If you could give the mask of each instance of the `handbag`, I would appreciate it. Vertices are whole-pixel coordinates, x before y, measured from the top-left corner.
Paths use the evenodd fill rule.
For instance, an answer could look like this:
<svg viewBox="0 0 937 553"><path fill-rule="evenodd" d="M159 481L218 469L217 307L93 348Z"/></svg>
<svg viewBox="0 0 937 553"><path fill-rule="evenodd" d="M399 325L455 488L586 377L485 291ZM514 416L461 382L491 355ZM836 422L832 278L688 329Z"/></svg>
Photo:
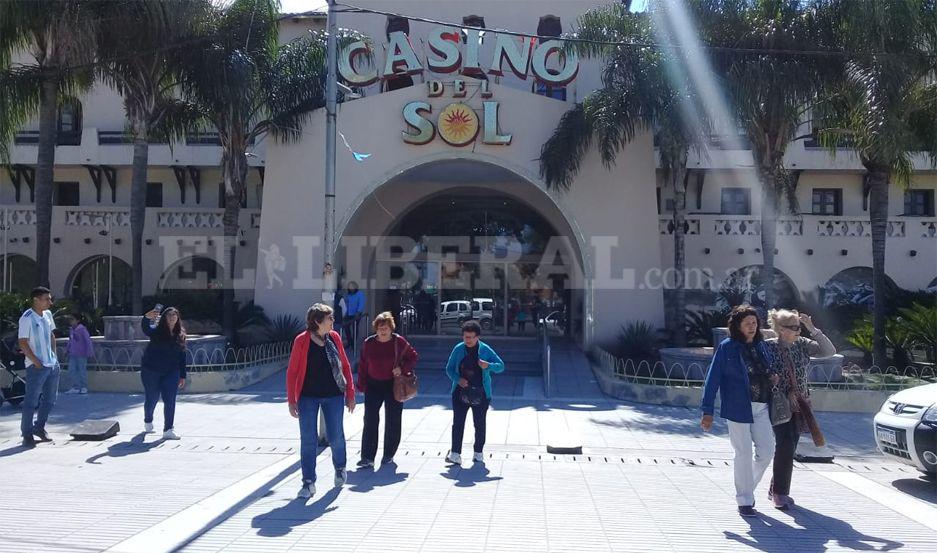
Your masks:
<svg viewBox="0 0 937 553"><path fill-rule="evenodd" d="M418 392L418 378L412 370L411 372L394 377L393 388L393 394L395 400L402 403L417 396ZM399 366L397 348L397 335L394 336L395 346L395 362L394 367Z"/></svg>
<svg viewBox="0 0 937 553"><path fill-rule="evenodd" d="M470 385L464 388L460 388L459 397L463 404L470 406L476 406L481 405L485 398L486 398L484 389L482 387Z"/></svg>
<svg viewBox="0 0 937 553"><path fill-rule="evenodd" d="M798 429L800 433L810 433L815 446L820 447L825 446L825 437L813 413L809 400L799 393L799 389L794 374L794 370L786 353L782 351L782 354L785 359L785 370L791 385L790 395L791 399L790 403L791 409L797 416Z"/></svg>
<svg viewBox="0 0 937 553"><path fill-rule="evenodd" d="M790 399L785 394L781 393L776 385L772 390L771 400L769 414L772 426L784 424L790 421L793 416Z"/></svg>

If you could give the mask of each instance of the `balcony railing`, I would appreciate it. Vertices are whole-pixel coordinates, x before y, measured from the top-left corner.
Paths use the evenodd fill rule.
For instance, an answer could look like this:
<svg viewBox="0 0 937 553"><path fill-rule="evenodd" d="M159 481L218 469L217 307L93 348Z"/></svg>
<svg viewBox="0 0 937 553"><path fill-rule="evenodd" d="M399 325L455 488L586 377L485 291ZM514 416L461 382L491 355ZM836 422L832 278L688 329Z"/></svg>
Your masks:
<svg viewBox="0 0 937 553"><path fill-rule="evenodd" d="M780 217L777 223L777 236L809 236L821 238L830 237L871 237L871 224L867 217L844 217L805 215L801 217ZM759 217L727 215L697 215L691 214L686 217L684 225L686 235L731 236L761 236L761 223ZM937 238L937 219L905 218L888 221L887 234L889 238ZM673 219L669 217L660 217L659 222L659 234L672 236L674 229Z"/></svg>
<svg viewBox="0 0 937 553"><path fill-rule="evenodd" d="M147 220L149 225L154 225L158 228L176 228L211 229L222 228L224 209L218 208L212 209L179 207L177 208L147 208L148 214ZM119 207L66 207L56 206L53 214L64 214L64 224L69 227L96 227L105 228L109 224L114 227L130 227L130 209ZM0 206L0 226L32 226L36 224L35 207L6 207ZM261 210L254 208L243 208L240 215L241 223L245 228L259 229L261 219Z"/></svg>

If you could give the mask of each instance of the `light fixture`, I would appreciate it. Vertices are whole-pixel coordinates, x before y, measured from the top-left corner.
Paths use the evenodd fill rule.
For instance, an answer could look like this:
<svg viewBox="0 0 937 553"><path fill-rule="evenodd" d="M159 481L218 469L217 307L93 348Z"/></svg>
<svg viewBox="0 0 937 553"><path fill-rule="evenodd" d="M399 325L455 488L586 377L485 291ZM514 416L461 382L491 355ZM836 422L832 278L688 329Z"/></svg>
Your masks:
<svg viewBox="0 0 937 553"><path fill-rule="evenodd" d="M844 256L848 255L848 250L844 249L843 249L839 251L842 256Z"/></svg>
<svg viewBox="0 0 937 553"><path fill-rule="evenodd" d="M737 251L738 254L740 255L744 254L744 249L742 248L738 248Z"/></svg>
<svg viewBox="0 0 937 553"><path fill-rule="evenodd" d="M711 249L707 247L708 248L704 248L704 254L708 255L709 254L711 253Z"/></svg>
<svg viewBox="0 0 937 553"><path fill-rule="evenodd" d="M84 238L83 242L86 244L90 244L92 242L91 238Z"/></svg>
<svg viewBox="0 0 937 553"><path fill-rule="evenodd" d="M813 255L814 251L813 249L807 249L806 252L807 255Z"/></svg>
<svg viewBox="0 0 937 553"><path fill-rule="evenodd" d="M915 250L910 250L909 252L909 256L911 257L915 257L917 255L917 251Z"/></svg>

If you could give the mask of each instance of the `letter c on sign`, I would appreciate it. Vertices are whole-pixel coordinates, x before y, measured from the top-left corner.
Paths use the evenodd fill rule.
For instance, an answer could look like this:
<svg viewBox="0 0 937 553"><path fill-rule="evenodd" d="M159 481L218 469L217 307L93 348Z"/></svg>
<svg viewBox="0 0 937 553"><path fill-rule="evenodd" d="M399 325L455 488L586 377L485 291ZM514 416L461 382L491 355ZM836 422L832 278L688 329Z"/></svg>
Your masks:
<svg viewBox="0 0 937 553"><path fill-rule="evenodd" d="M422 116L422 112L431 113L432 108L429 103L418 101L407 103L403 110L403 116L406 123L417 132L410 132L406 131L402 132L403 140L407 143L417 145L428 144L435 136L435 128L429 120Z"/></svg>
<svg viewBox="0 0 937 553"><path fill-rule="evenodd" d="M376 68L372 67L370 71L363 73L358 72L355 67L355 62L358 57L369 55L370 49L366 43L362 41L357 41L345 46L342 50L339 56L339 72L341 76L349 85L357 87L367 86L379 80Z"/></svg>

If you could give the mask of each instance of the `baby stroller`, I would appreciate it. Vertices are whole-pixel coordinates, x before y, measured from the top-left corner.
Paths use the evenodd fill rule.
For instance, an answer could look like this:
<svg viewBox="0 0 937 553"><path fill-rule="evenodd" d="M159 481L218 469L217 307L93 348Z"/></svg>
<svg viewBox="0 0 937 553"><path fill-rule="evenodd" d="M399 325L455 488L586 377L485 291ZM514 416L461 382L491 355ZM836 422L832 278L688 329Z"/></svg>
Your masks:
<svg viewBox="0 0 937 553"><path fill-rule="evenodd" d="M26 383L24 378L25 372L25 367L22 354L18 353L6 340L0 340L0 406L4 400L15 406L20 404L25 397Z"/></svg>

